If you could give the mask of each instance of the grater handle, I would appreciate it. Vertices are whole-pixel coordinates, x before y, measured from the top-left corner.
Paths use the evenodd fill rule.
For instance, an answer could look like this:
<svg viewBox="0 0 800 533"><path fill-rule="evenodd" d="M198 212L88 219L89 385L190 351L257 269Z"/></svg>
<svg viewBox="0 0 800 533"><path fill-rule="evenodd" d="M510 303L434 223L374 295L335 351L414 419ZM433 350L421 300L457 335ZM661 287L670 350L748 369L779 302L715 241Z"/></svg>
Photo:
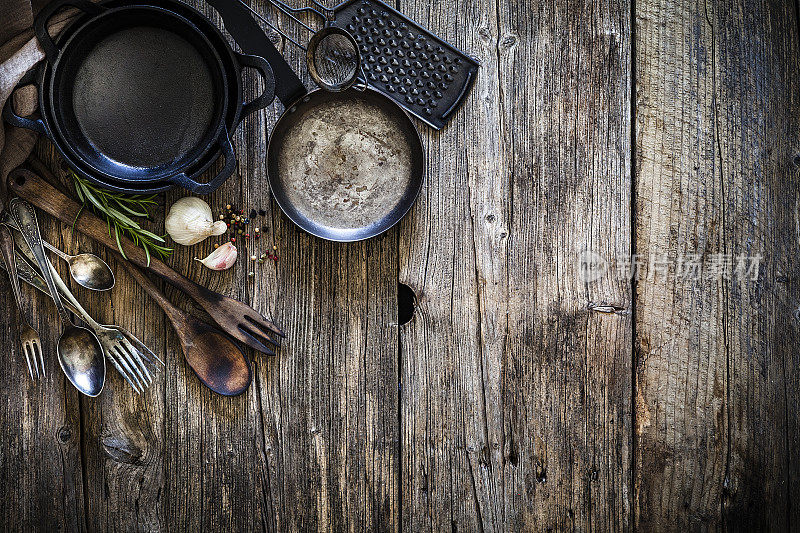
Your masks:
<svg viewBox="0 0 800 533"><path fill-rule="evenodd" d="M467 78L462 87L460 92L449 109L446 110L441 116L442 121L447 121L452 113L459 108L464 101L474 81L474 72L468 72Z"/></svg>

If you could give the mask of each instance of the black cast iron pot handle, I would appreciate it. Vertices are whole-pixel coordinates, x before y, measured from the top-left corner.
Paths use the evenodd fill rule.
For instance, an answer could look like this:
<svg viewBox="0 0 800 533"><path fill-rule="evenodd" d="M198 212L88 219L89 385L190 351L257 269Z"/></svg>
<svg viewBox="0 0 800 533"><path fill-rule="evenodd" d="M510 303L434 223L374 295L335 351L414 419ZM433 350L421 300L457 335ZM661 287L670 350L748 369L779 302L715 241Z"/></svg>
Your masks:
<svg viewBox="0 0 800 533"><path fill-rule="evenodd" d="M7 101L2 114L5 121L15 127L22 128L34 131L47 137L51 138L48 130L44 122L41 118L35 119L19 116L13 109L13 98L9 98Z"/></svg>
<svg viewBox="0 0 800 533"><path fill-rule="evenodd" d="M264 86L262 93L252 101L242 104L241 111L239 115L238 123L234 126L234 130L242 120L254 112L269 106L274 101L275 95L275 77L272 69L269 63L262 57L234 52L240 67L246 67L254 69L261 75Z"/></svg>
<svg viewBox="0 0 800 533"><path fill-rule="evenodd" d="M222 17L224 25L243 52L265 58L270 64L276 79L276 95L285 106L289 106L308 92L301 81L247 9L246 4L233 0L207 0L218 12Z"/></svg>
<svg viewBox="0 0 800 533"><path fill-rule="evenodd" d="M88 0L55 0L44 7L35 18L34 25L35 34L45 53L47 60L52 64L57 58L59 51L48 31L47 25L49 21L57 12L66 7L74 7L91 15L97 15L105 11L104 8Z"/></svg>
<svg viewBox="0 0 800 533"><path fill-rule="evenodd" d="M36 79L37 69L31 69L23 76L11 94L12 96L7 99L2 115L5 121L15 127L27 129L34 131L45 136L50 139L52 138L48 129L45 123L41 118L35 119L19 116L13 108L13 94L20 88L31 85L39 89Z"/></svg>
<svg viewBox="0 0 800 533"><path fill-rule="evenodd" d="M191 178L184 172L180 173L169 178L167 181L183 188L195 194L204 195L210 194L216 190L225 180L232 175L236 168L237 163L235 153L229 133L226 126L222 124L220 134L217 141L222 152L225 162L224 166L221 170L213 179L206 183L197 182Z"/></svg>

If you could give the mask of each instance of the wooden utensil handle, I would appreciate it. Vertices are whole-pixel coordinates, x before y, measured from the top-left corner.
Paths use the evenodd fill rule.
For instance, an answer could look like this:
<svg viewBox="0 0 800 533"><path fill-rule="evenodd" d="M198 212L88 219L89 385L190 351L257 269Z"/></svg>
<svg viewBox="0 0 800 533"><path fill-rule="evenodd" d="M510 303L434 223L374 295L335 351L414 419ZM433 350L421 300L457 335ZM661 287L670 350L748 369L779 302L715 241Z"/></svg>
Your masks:
<svg viewBox="0 0 800 533"><path fill-rule="evenodd" d="M33 172L21 168L13 171L9 176L8 186L10 191L65 223L71 226L80 212L80 217L75 224L75 229L97 241L112 250L117 250L117 241L108 234L106 223L93 214L81 209L80 205ZM196 300L220 299L220 296L184 277L156 258L151 258L149 266L145 252L126 238L121 237L120 241L127 257L132 262L155 273Z"/></svg>
<svg viewBox="0 0 800 533"><path fill-rule="evenodd" d="M135 266L127 262L122 262L127 271L134 279L156 302L161 307L172 323L179 335L183 334L182 327L185 322L183 318L183 312L175 306L149 278Z"/></svg>

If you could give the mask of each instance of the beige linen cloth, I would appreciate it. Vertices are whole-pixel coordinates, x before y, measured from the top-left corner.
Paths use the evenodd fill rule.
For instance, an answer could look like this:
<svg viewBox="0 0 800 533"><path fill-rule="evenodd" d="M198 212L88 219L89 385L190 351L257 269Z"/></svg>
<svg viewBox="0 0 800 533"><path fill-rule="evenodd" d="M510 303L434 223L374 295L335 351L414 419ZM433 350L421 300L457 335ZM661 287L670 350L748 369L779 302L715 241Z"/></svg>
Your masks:
<svg viewBox="0 0 800 533"><path fill-rule="evenodd" d="M44 58L44 53L34 35L32 27L35 14L50 0L0 0L0 110L9 98L13 98L12 102L16 111L23 116L31 115L37 107L37 94L35 88L29 86L13 92L22 77L40 61ZM0 128L0 200L5 197L7 176L9 172L24 162L30 154L36 141L37 134L29 130L16 128L2 122ZM50 24L50 33L55 36L69 21L76 14L76 10L66 10L55 15Z"/></svg>

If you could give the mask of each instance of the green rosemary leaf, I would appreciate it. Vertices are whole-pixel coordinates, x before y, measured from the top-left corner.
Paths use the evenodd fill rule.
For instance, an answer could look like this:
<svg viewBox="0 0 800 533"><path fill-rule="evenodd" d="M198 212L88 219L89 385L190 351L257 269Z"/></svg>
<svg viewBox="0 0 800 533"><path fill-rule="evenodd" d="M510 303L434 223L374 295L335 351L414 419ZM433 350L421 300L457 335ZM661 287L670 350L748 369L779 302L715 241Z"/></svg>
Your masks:
<svg viewBox="0 0 800 533"><path fill-rule="evenodd" d="M71 240L74 234L76 225L79 218L81 214L85 207L85 205L81 205L81 206L78 212L75 217L71 228L70 238Z"/></svg>
<svg viewBox="0 0 800 533"><path fill-rule="evenodd" d="M115 225L114 227L115 229L115 235L118 248L119 251L123 258L127 260L128 259L125 253L121 243L120 235L120 231L119 227Z"/></svg>
<svg viewBox="0 0 800 533"><path fill-rule="evenodd" d="M108 206L107 212L111 217L119 223L123 224L133 229L141 230L141 227L135 222L128 217L117 210Z"/></svg>
<svg viewBox="0 0 800 533"><path fill-rule="evenodd" d="M130 215L140 217L148 217L148 213L146 212L137 211L133 209L122 200L118 198L114 198L114 203L121 209L126 212Z"/></svg>
<svg viewBox="0 0 800 533"><path fill-rule="evenodd" d="M150 232L146 230L142 229L141 234L155 241L165 243L166 241L161 237Z"/></svg>
<svg viewBox="0 0 800 533"><path fill-rule="evenodd" d="M103 209L102 203L96 198L92 192L83 182L77 181L79 185L83 190L83 192L90 203L98 208Z"/></svg>
<svg viewBox="0 0 800 533"><path fill-rule="evenodd" d="M75 181L75 186L76 194L77 194L80 201L84 204L86 203L86 200L84 195L82 191L82 187L80 186L79 182Z"/></svg>
<svg viewBox="0 0 800 533"><path fill-rule="evenodd" d="M157 205L157 201L155 195L151 195L153 196L144 197L140 197L138 196L134 198L136 198L136 202L141 204L148 205Z"/></svg>
<svg viewBox="0 0 800 533"><path fill-rule="evenodd" d="M173 252L172 248L166 247L164 238L142 228L131 217L149 218L148 206L157 205L156 195L143 196L139 195L128 195L106 191L94 185L74 172L71 172L77 194L85 206L89 206L99 215L105 218L110 236L115 238L119 251L126 260L128 259L122 247L122 238L127 237L137 246L142 248L146 255L149 266L153 252L164 260Z"/></svg>

